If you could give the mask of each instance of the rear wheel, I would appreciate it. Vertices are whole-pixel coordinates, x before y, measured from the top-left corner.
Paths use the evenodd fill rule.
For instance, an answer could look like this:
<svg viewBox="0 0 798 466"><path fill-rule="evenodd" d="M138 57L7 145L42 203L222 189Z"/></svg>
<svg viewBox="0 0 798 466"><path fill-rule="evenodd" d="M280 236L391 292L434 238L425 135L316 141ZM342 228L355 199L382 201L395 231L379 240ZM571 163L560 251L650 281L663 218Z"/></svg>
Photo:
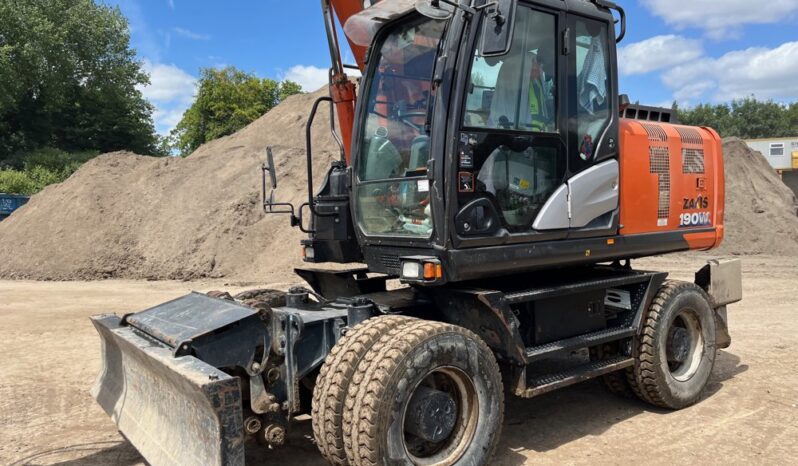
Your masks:
<svg viewBox="0 0 798 466"><path fill-rule="evenodd" d="M351 384L348 397L353 399L352 421L344 431L347 456L352 466L372 466L384 464L436 465L445 466L458 464L487 465L499 439L503 414L503 391L500 371L492 352L476 335L460 327L436 322L420 321L409 325L396 338L383 340L371 350L370 364L361 364L357 370L363 374L359 384Z"/></svg>
<svg viewBox="0 0 798 466"><path fill-rule="evenodd" d="M634 370L634 380L637 384L641 398L654 405L672 409L681 409L697 402L710 376L715 360L715 325L713 312L709 298L701 288L690 282L667 281L662 287L654 299L645 317L643 331L638 340L636 351L637 359Z"/></svg>
<svg viewBox="0 0 798 466"><path fill-rule="evenodd" d="M326 460L333 465L343 466L347 464L342 435L343 410L349 385L358 365L364 356L381 337L400 332L403 325L416 320L409 317L399 316L380 316L366 321L348 330L345 336L334 346L321 369L313 391L312 414L312 423L315 440L320 451Z"/></svg>

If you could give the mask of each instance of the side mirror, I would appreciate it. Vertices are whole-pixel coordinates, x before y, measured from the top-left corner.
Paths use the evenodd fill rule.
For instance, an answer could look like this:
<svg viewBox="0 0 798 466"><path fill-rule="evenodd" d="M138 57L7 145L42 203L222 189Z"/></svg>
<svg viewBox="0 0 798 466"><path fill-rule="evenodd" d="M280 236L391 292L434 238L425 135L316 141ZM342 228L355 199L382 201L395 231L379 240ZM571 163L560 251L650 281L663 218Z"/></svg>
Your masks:
<svg viewBox="0 0 798 466"><path fill-rule="evenodd" d="M267 162L264 166L264 171L268 171L269 173L272 189L277 189L277 183L274 163L272 149L271 147L267 147Z"/></svg>
<svg viewBox="0 0 798 466"><path fill-rule="evenodd" d="M486 57L495 56L501 56L508 53L511 45L513 33L517 1L515 0L496 0L488 5L485 9L485 17L483 21L483 31L481 55Z"/></svg>
<svg viewBox="0 0 798 466"><path fill-rule="evenodd" d="M300 221L296 216L294 206L290 203L281 203L275 201L275 191L277 184L273 155L271 147L267 147L267 161L261 165L262 175L262 195L264 211L269 214L291 214L291 226L298 226ZM271 190L267 193L267 172L268 172L271 184Z"/></svg>

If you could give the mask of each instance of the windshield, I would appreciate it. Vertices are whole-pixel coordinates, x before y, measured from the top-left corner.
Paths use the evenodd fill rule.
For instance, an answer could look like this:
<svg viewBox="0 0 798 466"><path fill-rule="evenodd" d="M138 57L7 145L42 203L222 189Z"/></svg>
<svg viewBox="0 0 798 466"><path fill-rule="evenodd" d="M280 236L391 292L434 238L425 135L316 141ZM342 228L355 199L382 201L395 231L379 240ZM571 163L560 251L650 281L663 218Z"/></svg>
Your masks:
<svg viewBox="0 0 798 466"><path fill-rule="evenodd" d="M429 137L424 128L431 103L431 82L438 45L446 22L426 19L395 26L373 52L371 60L378 60L372 75L361 134L362 142L357 172L359 183L357 190L357 204L361 226L367 234L381 234L419 236L428 236L433 232L429 200L429 183L426 172L429 155Z"/></svg>

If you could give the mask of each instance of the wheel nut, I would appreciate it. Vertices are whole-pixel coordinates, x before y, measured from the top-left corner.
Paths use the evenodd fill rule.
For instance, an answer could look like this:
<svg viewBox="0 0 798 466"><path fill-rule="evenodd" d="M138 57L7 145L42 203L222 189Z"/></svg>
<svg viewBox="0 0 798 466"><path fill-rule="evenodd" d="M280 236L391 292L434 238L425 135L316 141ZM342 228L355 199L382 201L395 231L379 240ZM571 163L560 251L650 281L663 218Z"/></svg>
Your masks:
<svg viewBox="0 0 798 466"><path fill-rule="evenodd" d="M285 445L286 435L285 428L278 424L268 424L260 433L262 436L264 441L270 446L275 447L279 447Z"/></svg>
<svg viewBox="0 0 798 466"><path fill-rule="evenodd" d="M262 424L259 418L254 416L251 416L246 419L244 423L245 431L249 434L253 435L260 431Z"/></svg>

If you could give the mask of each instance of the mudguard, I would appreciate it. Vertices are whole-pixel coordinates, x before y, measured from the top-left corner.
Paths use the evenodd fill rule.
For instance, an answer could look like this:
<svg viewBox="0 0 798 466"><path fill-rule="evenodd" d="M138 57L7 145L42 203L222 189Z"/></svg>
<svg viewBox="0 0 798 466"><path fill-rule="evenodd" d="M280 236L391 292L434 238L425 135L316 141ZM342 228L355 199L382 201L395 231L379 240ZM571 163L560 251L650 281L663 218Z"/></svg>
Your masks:
<svg viewBox="0 0 798 466"><path fill-rule="evenodd" d="M114 315L103 315L90 318L102 338L102 369L91 391L92 395L116 424L121 433L132 443L149 463L158 466L217 465L244 466L244 437L241 388L239 380L190 355L175 357L173 348L145 334L133 327L122 325L122 319Z"/></svg>

